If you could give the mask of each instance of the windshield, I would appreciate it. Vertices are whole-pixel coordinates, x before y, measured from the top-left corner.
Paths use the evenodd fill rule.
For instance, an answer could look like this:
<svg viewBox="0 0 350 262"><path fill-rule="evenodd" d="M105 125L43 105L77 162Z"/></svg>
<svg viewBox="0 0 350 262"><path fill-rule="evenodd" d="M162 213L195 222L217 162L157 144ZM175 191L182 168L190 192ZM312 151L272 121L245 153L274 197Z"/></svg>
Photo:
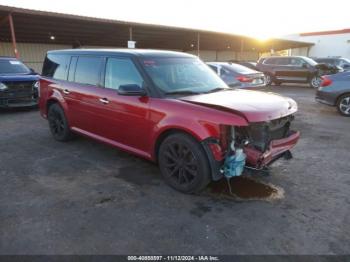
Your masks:
<svg viewBox="0 0 350 262"><path fill-rule="evenodd" d="M316 63L313 59L307 57L303 57L304 60L309 64L313 66L317 65L317 61Z"/></svg>
<svg viewBox="0 0 350 262"><path fill-rule="evenodd" d="M0 60L0 74L23 74L30 73L30 70L24 64L17 60Z"/></svg>
<svg viewBox="0 0 350 262"><path fill-rule="evenodd" d="M230 89L208 66L198 59L194 58L155 58L153 59L148 59L143 61L144 68L151 78L156 86L163 92L167 94L174 93L204 93L214 91L218 91L222 89Z"/></svg>

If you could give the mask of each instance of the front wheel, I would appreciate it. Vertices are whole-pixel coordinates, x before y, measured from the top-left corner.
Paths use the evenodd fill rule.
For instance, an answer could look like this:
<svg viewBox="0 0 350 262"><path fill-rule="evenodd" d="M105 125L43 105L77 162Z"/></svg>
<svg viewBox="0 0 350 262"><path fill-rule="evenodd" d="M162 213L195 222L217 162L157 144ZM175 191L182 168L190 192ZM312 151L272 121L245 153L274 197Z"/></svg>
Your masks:
<svg viewBox="0 0 350 262"><path fill-rule="evenodd" d="M350 117L350 94L345 94L338 99L337 104L337 108L340 114L342 114L344 116Z"/></svg>
<svg viewBox="0 0 350 262"><path fill-rule="evenodd" d="M71 132L63 110L61 106L58 103L51 105L48 110L48 119L50 130L55 140L60 141L66 141L70 140L73 136Z"/></svg>
<svg viewBox="0 0 350 262"><path fill-rule="evenodd" d="M317 88L320 86L322 80L321 79L319 76L314 76L310 81L310 83L309 83L311 87L316 89Z"/></svg>
<svg viewBox="0 0 350 262"><path fill-rule="evenodd" d="M211 173L207 157L202 145L190 136L182 133L177 133L167 137L162 143L159 150L158 160L161 173L167 184L175 189L184 193L197 193L204 189L209 183L211 179Z"/></svg>

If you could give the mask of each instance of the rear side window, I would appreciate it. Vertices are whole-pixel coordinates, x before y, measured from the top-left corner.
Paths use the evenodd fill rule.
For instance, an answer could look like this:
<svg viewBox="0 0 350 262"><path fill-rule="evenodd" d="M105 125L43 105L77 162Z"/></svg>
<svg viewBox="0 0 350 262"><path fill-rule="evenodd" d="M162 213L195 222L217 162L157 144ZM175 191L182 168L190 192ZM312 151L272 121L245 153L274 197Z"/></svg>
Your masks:
<svg viewBox="0 0 350 262"><path fill-rule="evenodd" d="M99 85L100 81L100 72L103 59L100 57L86 57L82 56L78 58L76 65L76 67L74 81L74 82L84 84L95 85Z"/></svg>
<svg viewBox="0 0 350 262"><path fill-rule="evenodd" d="M68 76L68 81L74 81L74 77L76 66L76 62L77 64L78 57L75 56L71 58L69 69Z"/></svg>
<svg viewBox="0 0 350 262"><path fill-rule="evenodd" d="M280 65L291 65L291 59L289 58L278 58L277 60L277 64Z"/></svg>
<svg viewBox="0 0 350 262"><path fill-rule="evenodd" d="M231 64L229 65L225 65L224 68L226 68L226 69L234 72L240 74L256 73L255 72L255 71L249 68L242 65L236 64Z"/></svg>
<svg viewBox="0 0 350 262"><path fill-rule="evenodd" d="M42 74L44 76L60 80L67 80L67 73L69 65L70 60L70 56L69 55L57 54L48 54L45 59Z"/></svg>
<svg viewBox="0 0 350 262"><path fill-rule="evenodd" d="M143 79L132 61L129 59L109 58L106 65L105 82L105 87L113 89L118 89L122 85L126 85L135 84L141 87L143 86Z"/></svg>
<svg viewBox="0 0 350 262"><path fill-rule="evenodd" d="M267 58L262 62L265 64L271 64L272 65L277 64L278 60L277 58Z"/></svg>
<svg viewBox="0 0 350 262"><path fill-rule="evenodd" d="M314 60L318 63L328 63L331 62L327 59L316 59Z"/></svg>

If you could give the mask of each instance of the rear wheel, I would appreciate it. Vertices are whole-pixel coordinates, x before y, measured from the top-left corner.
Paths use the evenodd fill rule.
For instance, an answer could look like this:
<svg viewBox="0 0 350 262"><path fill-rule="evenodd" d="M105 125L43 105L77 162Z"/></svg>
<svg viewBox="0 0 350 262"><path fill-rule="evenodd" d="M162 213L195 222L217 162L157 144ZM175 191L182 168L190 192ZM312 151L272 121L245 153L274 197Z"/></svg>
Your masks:
<svg viewBox="0 0 350 262"><path fill-rule="evenodd" d="M320 85L322 81L322 80L319 76L315 76L311 78L310 83L309 83L311 87L316 88L318 88Z"/></svg>
<svg viewBox="0 0 350 262"><path fill-rule="evenodd" d="M272 79L271 75L270 75L266 73L265 74L266 85L271 85L272 83Z"/></svg>
<svg viewBox="0 0 350 262"><path fill-rule="evenodd" d="M59 104L55 103L50 106L48 110L48 119L50 130L55 140L60 141L66 141L70 140L73 136L71 130L70 132L69 126L67 121L63 110Z"/></svg>
<svg viewBox="0 0 350 262"><path fill-rule="evenodd" d="M345 94L340 97L337 102L337 108L340 114L342 114L344 116L350 117L350 94Z"/></svg>
<svg viewBox="0 0 350 262"><path fill-rule="evenodd" d="M158 157L160 170L167 184L179 191L186 193L197 193L204 189L209 183L211 179L211 173L207 157L202 147L198 142L188 135L180 133L176 133L165 138L160 147Z"/></svg>

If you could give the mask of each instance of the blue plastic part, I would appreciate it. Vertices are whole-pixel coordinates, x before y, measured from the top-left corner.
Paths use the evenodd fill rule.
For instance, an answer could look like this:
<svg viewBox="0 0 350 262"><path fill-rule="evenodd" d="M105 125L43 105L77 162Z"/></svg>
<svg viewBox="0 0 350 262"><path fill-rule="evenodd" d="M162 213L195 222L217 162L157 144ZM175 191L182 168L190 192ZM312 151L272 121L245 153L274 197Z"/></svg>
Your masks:
<svg viewBox="0 0 350 262"><path fill-rule="evenodd" d="M227 178L231 178L233 177L242 175L244 169L246 157L242 149L237 149L235 153L235 154L226 157L224 164L223 171L225 177Z"/></svg>

